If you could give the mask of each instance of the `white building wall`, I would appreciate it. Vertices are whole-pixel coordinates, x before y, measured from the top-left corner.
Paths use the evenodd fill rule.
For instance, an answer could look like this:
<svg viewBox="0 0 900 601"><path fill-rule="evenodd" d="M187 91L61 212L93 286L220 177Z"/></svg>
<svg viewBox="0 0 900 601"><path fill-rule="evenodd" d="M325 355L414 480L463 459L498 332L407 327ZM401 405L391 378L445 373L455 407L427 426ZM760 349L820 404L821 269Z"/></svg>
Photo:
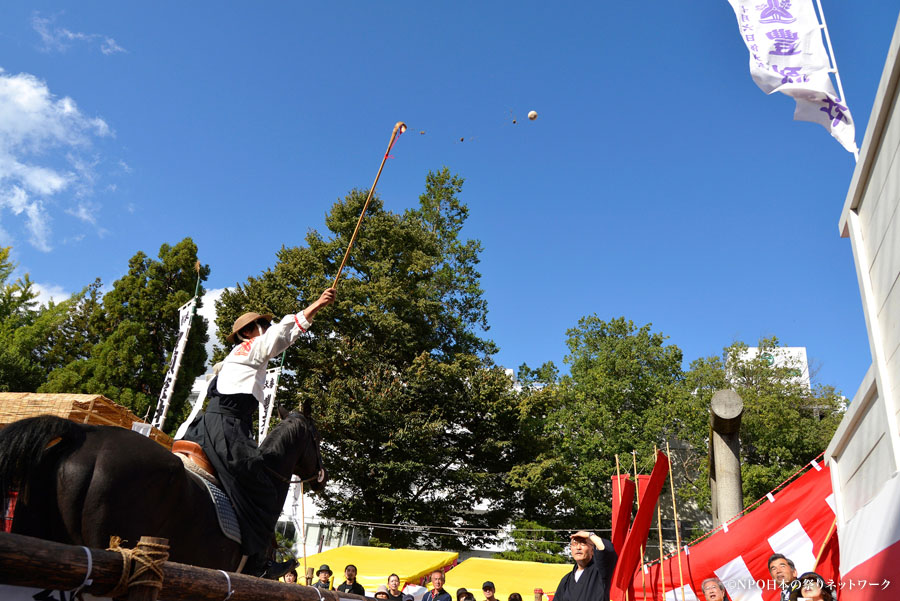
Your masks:
<svg viewBox="0 0 900 601"><path fill-rule="evenodd" d="M810 380L808 360L806 347L778 347L770 351L766 351L765 356L771 366L782 368L796 369L796 375L792 379L793 383L804 387L810 390ZM743 361L750 361L758 357L760 353L759 347L749 347L741 353L740 358Z"/></svg>
<svg viewBox="0 0 900 601"><path fill-rule="evenodd" d="M841 235L850 239L854 257L872 356L872 364L826 452L832 467L832 477L837 505L839 534L866 504L876 497L886 483L895 475L900 464L900 318L900 166L900 97L900 20L898 20L856 168L842 213L839 226Z"/></svg>

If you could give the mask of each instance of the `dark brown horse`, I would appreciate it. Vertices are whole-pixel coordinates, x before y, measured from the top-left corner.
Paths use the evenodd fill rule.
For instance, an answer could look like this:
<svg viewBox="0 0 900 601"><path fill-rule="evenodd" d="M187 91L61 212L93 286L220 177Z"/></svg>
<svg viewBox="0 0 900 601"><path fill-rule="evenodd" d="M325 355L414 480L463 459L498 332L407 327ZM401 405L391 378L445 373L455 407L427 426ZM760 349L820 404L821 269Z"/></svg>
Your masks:
<svg viewBox="0 0 900 601"><path fill-rule="evenodd" d="M133 546L142 535L169 539L171 561L234 571L241 560L240 546L223 535L207 488L185 469L180 459L149 438L120 427L83 425L49 415L17 421L0 431L0 509L7 507L7 491L19 490L11 532L67 543L106 549L112 535L121 537L125 546ZM277 484L282 507L292 475L311 482L314 490L325 486L318 435L311 419L293 411L276 426L260 446L267 472Z"/></svg>

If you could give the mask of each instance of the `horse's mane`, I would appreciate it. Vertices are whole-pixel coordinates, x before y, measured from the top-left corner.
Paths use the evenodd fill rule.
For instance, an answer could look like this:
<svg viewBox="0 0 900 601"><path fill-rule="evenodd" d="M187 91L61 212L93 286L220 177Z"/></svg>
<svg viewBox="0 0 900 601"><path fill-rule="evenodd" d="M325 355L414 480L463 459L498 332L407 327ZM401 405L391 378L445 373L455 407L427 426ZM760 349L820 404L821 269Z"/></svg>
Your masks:
<svg viewBox="0 0 900 601"><path fill-rule="evenodd" d="M289 415L284 418L267 436L259 448L260 452L265 455L282 455L288 452L289 448L295 445L301 430L308 430L308 421L306 417L297 411L292 411Z"/></svg>
<svg viewBox="0 0 900 601"><path fill-rule="evenodd" d="M26 486L37 470L46 450L54 455L79 445L84 441L86 430L94 427L79 424L55 416L45 415L15 422L0 430L0 508L5 508L8 492ZM55 439L62 439L47 450L48 445ZM27 495L27 490L21 490L22 495Z"/></svg>

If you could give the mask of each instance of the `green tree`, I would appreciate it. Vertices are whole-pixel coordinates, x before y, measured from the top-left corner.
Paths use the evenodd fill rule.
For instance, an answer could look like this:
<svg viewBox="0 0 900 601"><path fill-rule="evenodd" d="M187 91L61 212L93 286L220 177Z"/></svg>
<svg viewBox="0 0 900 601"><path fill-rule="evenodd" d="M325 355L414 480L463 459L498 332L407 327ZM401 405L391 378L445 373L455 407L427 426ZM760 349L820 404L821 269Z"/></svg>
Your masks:
<svg viewBox="0 0 900 601"><path fill-rule="evenodd" d="M790 362L772 363L771 357L778 354L781 345L776 337L761 339L758 343L759 353L747 353L747 344L738 342L724 349L722 355L698 359L692 363L685 380L686 389L692 394L683 395L670 409L679 437L694 446L696 461L695 470L696 478L680 491L684 497L693 497L703 509L709 507L708 463L709 407L712 396L716 390L732 388L742 397L744 405L740 434L743 494L745 506L757 500L825 450L843 415L843 399L831 386L817 385L809 389L798 378L799 366Z"/></svg>
<svg viewBox="0 0 900 601"><path fill-rule="evenodd" d="M36 300L38 295L28 273L12 282L11 278L17 266L11 259L11 247L0 247L0 342L0 391L33 392L40 384L43 378L38 349L42 342L40 337L33 334L43 332L45 328L34 328L33 324L44 314L47 322L46 313L59 314L63 308L42 309Z"/></svg>
<svg viewBox="0 0 900 601"><path fill-rule="evenodd" d="M329 493L319 501L326 517L380 524L498 526L506 521L513 501L504 485L518 420L517 399L507 375L489 360L496 347L478 333L487 328L486 310L477 269L481 243L460 237L469 210L458 198L464 180L446 170L428 174L419 206L399 214L385 210L379 198L374 197L340 284L337 302L317 315L313 331L289 349L279 398L313 405L324 441L323 452L331 477ZM223 295L217 306L217 324L222 335L240 313L251 310L282 315L299 311L331 284L367 194L365 190L353 190L326 215L327 236L313 230L307 234L305 246L280 249L275 266ZM447 548L464 544L470 535L450 530L443 536L375 526L370 535L395 546L421 545ZM474 511L481 501L489 502L489 512Z"/></svg>
<svg viewBox="0 0 900 601"><path fill-rule="evenodd" d="M98 305L98 289L100 285L99 280L81 292L58 304L51 301L45 306L40 307L24 325L16 318L13 327L7 322L0 324L0 339L3 343L0 353L0 388L8 391L35 392L44 382L48 373L73 361L88 357L93 344L100 339L89 323Z"/></svg>
<svg viewBox="0 0 900 601"><path fill-rule="evenodd" d="M677 346L665 343L667 337L651 330L650 324L639 327L625 317L605 321L594 315L580 319L576 328L568 330L568 341L570 374L554 382L555 368L548 364L538 370L520 369L527 381L536 378L538 385L525 386L522 394L528 398L519 405L529 413L524 421L525 438L539 451L531 460L519 463L512 469L511 482L529 502L523 504L523 516L557 527L608 527L610 522L611 476L616 473L615 455L629 457L633 449L642 457L652 457L653 444L664 444L666 433L666 406L683 394L681 365L682 355Z"/></svg>
<svg viewBox="0 0 900 601"><path fill-rule="evenodd" d="M199 266L196 245L189 237L174 246L162 244L156 261L140 251L130 259L127 274L113 284L113 289L104 296L101 307L93 298L81 314L73 326L84 329L86 339L91 339L89 356L80 356L52 372L40 388L41 392L61 392L102 394L142 417L155 406L178 334L178 308L193 297L198 276L204 282L209 274L209 266ZM183 356L166 423L166 431L173 431L187 412L186 401L195 378L205 372L206 354L204 346L208 338L205 319L196 314Z"/></svg>
<svg viewBox="0 0 900 601"><path fill-rule="evenodd" d="M519 561L531 561L545 563L568 563L563 554L565 545L559 539L559 535L552 530L532 521L526 520L517 520L510 535L516 548L514 551L505 551L494 554L494 558Z"/></svg>
<svg viewBox="0 0 900 601"><path fill-rule="evenodd" d="M31 323L39 312L37 300L38 293L34 290L32 282L28 273L12 282L11 278L17 266L11 259L11 247L0 247L0 323L6 324L12 328Z"/></svg>

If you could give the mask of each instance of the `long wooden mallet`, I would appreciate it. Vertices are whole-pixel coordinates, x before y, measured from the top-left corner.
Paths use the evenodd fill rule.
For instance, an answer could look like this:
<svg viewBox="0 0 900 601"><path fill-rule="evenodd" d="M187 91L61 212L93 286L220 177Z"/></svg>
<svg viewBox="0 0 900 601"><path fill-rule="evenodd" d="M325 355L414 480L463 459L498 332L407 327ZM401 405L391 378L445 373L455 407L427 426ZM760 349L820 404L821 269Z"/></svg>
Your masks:
<svg viewBox="0 0 900 601"><path fill-rule="evenodd" d="M374 193L382 171L391 149L397 137L406 131L407 127L405 123L401 122L397 122L394 126L388 147L382 160L373 184L369 192L361 213L334 281L332 287L337 289L337 285L347 261L356 237L364 218L368 206Z"/></svg>

